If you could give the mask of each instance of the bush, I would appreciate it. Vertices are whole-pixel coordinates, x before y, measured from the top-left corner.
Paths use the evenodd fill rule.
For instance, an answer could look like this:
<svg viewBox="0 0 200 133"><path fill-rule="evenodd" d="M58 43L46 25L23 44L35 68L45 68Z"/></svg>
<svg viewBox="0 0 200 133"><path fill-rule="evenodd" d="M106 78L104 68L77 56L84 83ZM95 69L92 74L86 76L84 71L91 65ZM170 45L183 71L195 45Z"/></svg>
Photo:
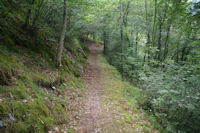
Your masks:
<svg viewBox="0 0 200 133"><path fill-rule="evenodd" d="M161 63L155 60L151 60L150 62L143 64L143 60L136 57L130 57L126 54L124 60L125 64L124 65L124 76L130 81L135 84L140 88L141 88L143 92L147 94L148 100L144 98L144 101L139 103L145 110L153 114L157 119L161 126L166 129L167 132L200 132L198 123L200 123L200 113L198 110L200 107L200 88L199 90L200 82L200 66L183 62L182 65L175 63L171 60L167 60L166 62ZM121 70L121 55L118 54L112 59L113 65L117 67L120 72ZM129 88L128 93L134 98L133 92Z"/></svg>

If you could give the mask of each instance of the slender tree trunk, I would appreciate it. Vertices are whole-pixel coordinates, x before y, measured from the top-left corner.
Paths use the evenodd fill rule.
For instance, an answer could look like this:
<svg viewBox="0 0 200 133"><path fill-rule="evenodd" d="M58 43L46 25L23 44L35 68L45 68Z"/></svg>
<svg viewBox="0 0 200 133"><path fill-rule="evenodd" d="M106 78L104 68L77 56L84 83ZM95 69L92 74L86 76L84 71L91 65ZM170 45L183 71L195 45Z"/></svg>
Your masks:
<svg viewBox="0 0 200 133"><path fill-rule="evenodd" d="M186 47L183 47L182 52L181 61L184 61L184 57L186 52Z"/></svg>
<svg viewBox="0 0 200 133"><path fill-rule="evenodd" d="M36 20L37 22L39 15L40 17L40 11L43 5L44 1L45 0L41 0L40 4L37 11L36 10L35 16L33 20L32 26L34 27L36 23Z"/></svg>
<svg viewBox="0 0 200 133"><path fill-rule="evenodd" d="M66 34L67 22L67 14L68 4L68 0L64 0L64 17L63 15L64 19L62 29L61 35L60 36L59 45L57 57L57 62L58 66L62 66L61 59L62 61L62 54L64 46L65 34Z"/></svg>
<svg viewBox="0 0 200 133"><path fill-rule="evenodd" d="M168 39L170 34L170 30L172 21L170 19L168 26L167 27L166 34L166 38L164 44L164 58L165 60L168 52Z"/></svg>
<svg viewBox="0 0 200 133"><path fill-rule="evenodd" d="M145 0L145 12L146 20L147 34L147 44L151 43L150 42L150 37L149 28L150 30L149 25L148 18L148 14L147 7L148 9L147 5L148 7L147 2L147 0Z"/></svg>
<svg viewBox="0 0 200 133"><path fill-rule="evenodd" d="M178 64L179 62L179 44L177 44L177 53L176 60Z"/></svg>
<svg viewBox="0 0 200 133"><path fill-rule="evenodd" d="M156 29L155 31L156 27L155 29L156 25L157 13L157 0L155 0L155 5L154 18L153 26L152 37L152 45L155 46L154 42L155 44Z"/></svg>
<svg viewBox="0 0 200 133"><path fill-rule="evenodd" d="M158 50L159 50L157 54L158 61L159 59L160 61L161 49L161 40L162 36L161 38L162 34L162 27L163 23L161 22L159 26L159 31L158 44Z"/></svg>
<svg viewBox="0 0 200 133"><path fill-rule="evenodd" d="M104 46L104 55L107 55L107 49L106 36L106 31L104 29L103 34Z"/></svg>
<svg viewBox="0 0 200 133"><path fill-rule="evenodd" d="M148 9L147 0L145 0L145 12L146 24L147 32L146 30L147 40L147 44L146 42L148 49L148 50L145 50L145 52L144 63L146 60L146 55L147 53L148 60L149 62L150 56L150 48L149 50L150 47L150 33L149 28L150 30L149 26L150 27L148 20L148 14L147 7Z"/></svg>
<svg viewBox="0 0 200 133"><path fill-rule="evenodd" d="M158 49L159 51L157 53L157 59L161 61L161 56L162 50L161 52L162 45L161 47L162 33L162 28L166 18L166 15L168 6L167 4L164 10L164 14L163 18L161 18L159 26L159 31L158 44Z"/></svg>
<svg viewBox="0 0 200 133"><path fill-rule="evenodd" d="M93 39L94 42L96 40L95 33L95 32L92 33Z"/></svg>
<svg viewBox="0 0 200 133"><path fill-rule="evenodd" d="M122 59L122 77L124 77L124 54L123 56L124 52L124 43L123 30L123 9L122 0L120 0L120 31L121 45Z"/></svg>
<svg viewBox="0 0 200 133"><path fill-rule="evenodd" d="M25 22L24 27L27 28L27 27L29 24L29 23L31 16L32 8L31 6L28 10L28 11ZM32 0L30 4L32 6L35 2L35 0Z"/></svg>
<svg viewBox="0 0 200 133"><path fill-rule="evenodd" d="M138 33L136 33L136 46L135 51L137 57L138 53L137 55L138 52Z"/></svg>

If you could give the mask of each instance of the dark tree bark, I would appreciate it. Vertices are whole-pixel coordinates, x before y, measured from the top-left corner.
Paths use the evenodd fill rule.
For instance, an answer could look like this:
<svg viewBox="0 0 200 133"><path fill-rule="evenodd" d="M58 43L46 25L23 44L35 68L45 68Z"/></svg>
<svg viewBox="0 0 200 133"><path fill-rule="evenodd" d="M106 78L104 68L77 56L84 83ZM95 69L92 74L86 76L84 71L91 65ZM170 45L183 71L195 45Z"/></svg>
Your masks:
<svg viewBox="0 0 200 133"><path fill-rule="evenodd" d="M25 22L24 27L24 28L28 28L26 27L30 24L29 23L31 16L32 10L31 6L28 10L28 11ZM32 0L30 4L32 6L35 2L35 0Z"/></svg>
<svg viewBox="0 0 200 133"><path fill-rule="evenodd" d="M172 22L173 21L169 20L169 23L166 30L166 38L164 44L164 58L165 60L168 52L168 39L170 35L170 30Z"/></svg>
<svg viewBox="0 0 200 133"><path fill-rule="evenodd" d="M162 33L162 28L166 18L167 8L168 10L168 5L166 4L164 11L164 16L160 18L161 20L160 19L159 30L158 43L158 49L159 51L157 53L157 59L161 61L161 56L162 50L161 52L162 45L161 47Z"/></svg>
<svg viewBox="0 0 200 133"><path fill-rule="evenodd" d="M155 46L154 42L155 44L156 29L155 31L156 27L157 11L157 0L155 0L155 5L154 18L153 28L152 35L152 45Z"/></svg>
<svg viewBox="0 0 200 133"><path fill-rule="evenodd" d="M103 36L104 46L104 55L107 55L107 42L106 40L107 38L105 29L103 32Z"/></svg>
<svg viewBox="0 0 200 133"><path fill-rule="evenodd" d="M145 63L146 59L146 55L147 53L148 60L149 62L150 56L150 48L149 50L150 46L150 26L148 20L148 14L147 7L148 9L147 0L145 0L145 11L146 25L147 29L146 33L147 37L147 43L146 44L148 48L148 50L145 50L144 61Z"/></svg>
<svg viewBox="0 0 200 133"><path fill-rule="evenodd" d="M35 17L33 19L32 26L34 27L36 23L36 22L38 19L40 15L40 11L43 5L44 1L45 0L41 0L40 4L39 5L38 9L35 14Z"/></svg>
<svg viewBox="0 0 200 133"><path fill-rule="evenodd" d="M138 53L137 55L138 52L138 33L136 33L136 46L135 51L137 57Z"/></svg>

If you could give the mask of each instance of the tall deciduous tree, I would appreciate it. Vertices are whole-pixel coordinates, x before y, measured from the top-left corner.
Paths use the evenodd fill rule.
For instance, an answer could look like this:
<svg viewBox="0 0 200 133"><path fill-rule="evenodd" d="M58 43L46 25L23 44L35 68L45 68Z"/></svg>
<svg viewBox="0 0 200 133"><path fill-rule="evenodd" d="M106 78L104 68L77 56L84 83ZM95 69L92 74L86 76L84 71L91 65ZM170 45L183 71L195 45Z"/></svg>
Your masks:
<svg viewBox="0 0 200 133"><path fill-rule="evenodd" d="M57 62L58 66L62 66L61 59L62 61L62 54L64 46L65 34L66 34L67 24L67 14L68 0L64 0L64 14L63 17L64 17L63 21L64 19L62 29L59 42L59 45L57 57Z"/></svg>
<svg viewBox="0 0 200 133"><path fill-rule="evenodd" d="M28 10L26 18L24 27L26 28L29 24L29 22L31 17L32 9L33 4L34 6L35 0L33 0L30 2L30 6Z"/></svg>
<svg viewBox="0 0 200 133"><path fill-rule="evenodd" d="M124 50L124 43L123 30L123 5L122 0L120 0L120 31L121 45L122 59L122 78L124 74L124 54L123 56Z"/></svg>

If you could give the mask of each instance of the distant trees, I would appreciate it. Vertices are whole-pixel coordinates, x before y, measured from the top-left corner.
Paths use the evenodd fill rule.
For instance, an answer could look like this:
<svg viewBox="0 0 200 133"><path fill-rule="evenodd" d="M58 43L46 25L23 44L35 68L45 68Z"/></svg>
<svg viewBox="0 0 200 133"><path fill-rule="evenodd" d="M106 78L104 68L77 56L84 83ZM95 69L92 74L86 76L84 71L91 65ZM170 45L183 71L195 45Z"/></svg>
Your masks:
<svg viewBox="0 0 200 133"><path fill-rule="evenodd" d="M108 61L118 69L121 73L123 78L135 83L147 93L149 99L143 107L153 112L162 126L169 132L198 132L199 130L197 124L190 124L194 121L200 121L199 113L197 110L200 106L198 101L200 92L199 88L200 84L199 77L200 73L198 72L199 68L200 60L199 56L200 52L200 47L199 34L200 30L198 25L200 25L199 12L197 9L199 6L199 2L193 2L177 0L172 1L168 0L164 1L160 0L137 0L133 1L125 0L115 1L105 2L105 5L109 7L108 11L102 9L102 19L106 19L104 14L111 17L106 18L107 23L103 25L103 27L102 34L104 41L105 50Z"/></svg>

